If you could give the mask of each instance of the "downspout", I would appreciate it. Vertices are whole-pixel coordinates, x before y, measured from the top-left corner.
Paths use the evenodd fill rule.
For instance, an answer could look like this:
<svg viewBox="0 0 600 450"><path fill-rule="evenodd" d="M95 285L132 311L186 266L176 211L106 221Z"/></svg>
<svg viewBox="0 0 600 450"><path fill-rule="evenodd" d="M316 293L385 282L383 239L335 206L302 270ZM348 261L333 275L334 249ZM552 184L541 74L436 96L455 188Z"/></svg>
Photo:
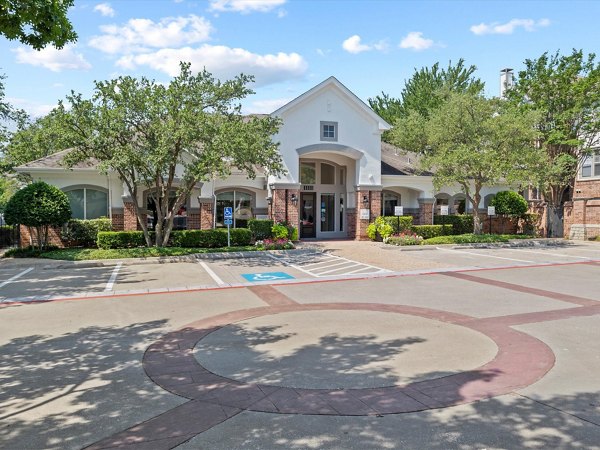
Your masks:
<svg viewBox="0 0 600 450"><path fill-rule="evenodd" d="M285 222L288 223L288 189L285 189Z"/></svg>
<svg viewBox="0 0 600 450"><path fill-rule="evenodd" d="M108 195L108 208L109 218L111 222L111 227L112 225L112 218L113 220L112 213L112 197L111 182L109 173L107 171L107 175Z"/></svg>
<svg viewBox="0 0 600 450"><path fill-rule="evenodd" d="M216 224L217 204L217 198L215 194L215 183L214 174L212 177L211 185L213 201L213 229L216 229Z"/></svg>

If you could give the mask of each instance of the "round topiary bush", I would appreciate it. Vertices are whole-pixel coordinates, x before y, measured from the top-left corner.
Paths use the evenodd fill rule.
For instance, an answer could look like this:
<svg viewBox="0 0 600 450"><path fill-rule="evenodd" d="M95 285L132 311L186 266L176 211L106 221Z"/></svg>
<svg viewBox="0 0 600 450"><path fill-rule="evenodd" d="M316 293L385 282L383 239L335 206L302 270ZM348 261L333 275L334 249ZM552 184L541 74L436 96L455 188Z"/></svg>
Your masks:
<svg viewBox="0 0 600 450"><path fill-rule="evenodd" d="M496 214L500 215L516 217L520 217L526 213L528 209L528 204L524 197L513 191L501 191L496 194L491 201L490 205L495 207Z"/></svg>
<svg viewBox="0 0 600 450"><path fill-rule="evenodd" d="M65 193L59 189L44 182L39 181L31 184L16 192L7 203L4 216L7 223L13 225L19 224L29 227L30 239L37 239L37 244L40 250L46 247L48 238L48 227L53 226L61 226L71 218L71 210L68 198Z"/></svg>

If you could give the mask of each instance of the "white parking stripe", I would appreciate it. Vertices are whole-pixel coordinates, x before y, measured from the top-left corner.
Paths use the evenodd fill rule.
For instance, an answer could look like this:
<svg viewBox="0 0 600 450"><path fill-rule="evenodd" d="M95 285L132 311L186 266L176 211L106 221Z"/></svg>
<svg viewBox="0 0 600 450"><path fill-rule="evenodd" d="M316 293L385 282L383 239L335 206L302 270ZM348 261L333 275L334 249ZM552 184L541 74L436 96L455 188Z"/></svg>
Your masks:
<svg viewBox="0 0 600 450"><path fill-rule="evenodd" d="M337 266L344 265L349 263L349 261L343 261L339 262L339 261L333 264L329 264L324 266L320 266L315 268L309 269L312 271L318 271L322 269L326 269ZM307 266L302 266L305 267Z"/></svg>
<svg viewBox="0 0 600 450"><path fill-rule="evenodd" d="M16 275L1 283L0 284L0 288L1 288L10 283L16 280L22 276L28 273L34 269L35 268L31 267L23 271Z"/></svg>
<svg viewBox="0 0 600 450"><path fill-rule="evenodd" d="M217 285L222 286L226 285L226 283L204 262L203 261L199 261L200 265L217 284Z"/></svg>
<svg viewBox="0 0 600 450"><path fill-rule="evenodd" d="M327 259L322 261L316 262L315 263L303 264L303 267L309 267L318 265L330 262L331 261L337 259L330 256L331 257L327 257Z"/></svg>
<svg viewBox="0 0 600 450"><path fill-rule="evenodd" d="M105 292L110 291L112 291L118 274L122 266L122 262L118 262L112 272L104 290Z"/></svg>
<svg viewBox="0 0 600 450"><path fill-rule="evenodd" d="M520 252L524 252L538 254L546 255L550 256L567 257L579 259L584 259L589 260L590 258L588 257L576 256L564 254L551 253L539 251L535 251L526 249L514 249Z"/></svg>
<svg viewBox="0 0 600 450"><path fill-rule="evenodd" d="M530 263L535 263L534 261L524 260L517 259L513 258L502 257L489 255L477 253L458 250L450 249L446 249L438 247L436 247L437 250L441 250L442 251L460 253L478 257L483 257L507 260L519 262Z"/></svg>

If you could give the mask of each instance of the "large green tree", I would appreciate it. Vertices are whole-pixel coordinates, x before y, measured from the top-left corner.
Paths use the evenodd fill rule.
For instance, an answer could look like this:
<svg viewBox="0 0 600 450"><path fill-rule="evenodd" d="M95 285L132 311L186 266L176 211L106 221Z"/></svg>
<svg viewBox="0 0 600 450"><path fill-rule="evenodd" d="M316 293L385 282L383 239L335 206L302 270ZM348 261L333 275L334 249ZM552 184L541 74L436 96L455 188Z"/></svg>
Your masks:
<svg viewBox="0 0 600 450"><path fill-rule="evenodd" d="M104 82L96 82L95 93L91 99L85 99L79 94L69 95L70 112L61 104L57 112L61 118L67 143L74 149L66 158L67 165L91 158L97 159L103 172L114 171L124 183L131 195L138 221L145 235L147 244L152 245L144 217L146 205L140 205L141 192L146 190L155 203L158 217L154 245L163 246L167 244L176 211L200 181L228 176L233 168L238 168L252 178L258 169L276 173L283 171L277 143L271 141L279 126L279 120L271 117L241 117L238 101L253 92L247 85L253 78L242 74L229 81L216 81L206 70L193 75L188 64L181 63L181 73L166 85L144 78L138 79L127 76ZM169 194L176 191L175 199Z"/></svg>
<svg viewBox="0 0 600 450"><path fill-rule="evenodd" d="M544 198L552 207L557 207L569 199L569 195L572 191L579 161L600 146L600 64L595 61L595 54L584 55L581 50L573 50L570 55L552 54L544 53L540 58L525 61L525 69L519 72L515 85L507 93L508 98L524 110L537 110L540 115L538 143L544 151L543 161L544 165L538 173L537 183L544 193Z"/></svg>
<svg viewBox="0 0 600 450"><path fill-rule="evenodd" d="M17 126L17 130L12 133L0 157L0 171L7 173L13 171L14 167L50 155L67 148L69 143L65 136L61 120L62 116L55 111L32 122L25 120L19 120Z"/></svg>
<svg viewBox="0 0 600 450"><path fill-rule="evenodd" d="M0 33L10 40L17 40L38 50L51 44L57 48L62 48L65 44L76 41L77 36L67 16L68 9L73 5L74 0L0 0Z"/></svg>
<svg viewBox="0 0 600 450"><path fill-rule="evenodd" d="M435 63L431 68L425 67L415 71L411 78L406 81L399 98L395 98L385 93L368 99L368 103L375 112L392 125L398 118L407 117L411 111L415 111L426 118L445 101L445 92L465 92L477 94L483 91L484 83L474 75L477 68L473 65L466 67L462 57L454 66L450 60L447 68L440 68L439 63ZM387 139L389 133L383 136Z"/></svg>
<svg viewBox="0 0 600 450"><path fill-rule="evenodd" d="M485 186L492 186L502 183L528 183L532 173L538 170L539 150L534 144L536 138L535 125L538 116L532 111L523 111L497 99L486 99L481 95L470 93L446 93L444 101L426 117L413 109L406 117L398 119L390 135L392 143L403 149L420 153L422 169L434 172L433 183L438 190L443 186L459 185L472 207L474 219L474 233L479 234L483 230L478 210L481 199L481 189Z"/></svg>

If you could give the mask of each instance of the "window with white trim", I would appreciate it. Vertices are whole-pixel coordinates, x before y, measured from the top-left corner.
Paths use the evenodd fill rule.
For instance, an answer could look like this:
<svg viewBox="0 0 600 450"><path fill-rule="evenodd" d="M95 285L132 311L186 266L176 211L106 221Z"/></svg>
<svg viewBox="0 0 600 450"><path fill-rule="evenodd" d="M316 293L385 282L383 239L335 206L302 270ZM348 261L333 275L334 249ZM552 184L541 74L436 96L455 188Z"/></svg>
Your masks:
<svg viewBox="0 0 600 450"><path fill-rule="evenodd" d="M584 179L587 178L600 178L600 153L596 153L596 154L588 156L583 160L581 167L580 174L580 178Z"/></svg>

